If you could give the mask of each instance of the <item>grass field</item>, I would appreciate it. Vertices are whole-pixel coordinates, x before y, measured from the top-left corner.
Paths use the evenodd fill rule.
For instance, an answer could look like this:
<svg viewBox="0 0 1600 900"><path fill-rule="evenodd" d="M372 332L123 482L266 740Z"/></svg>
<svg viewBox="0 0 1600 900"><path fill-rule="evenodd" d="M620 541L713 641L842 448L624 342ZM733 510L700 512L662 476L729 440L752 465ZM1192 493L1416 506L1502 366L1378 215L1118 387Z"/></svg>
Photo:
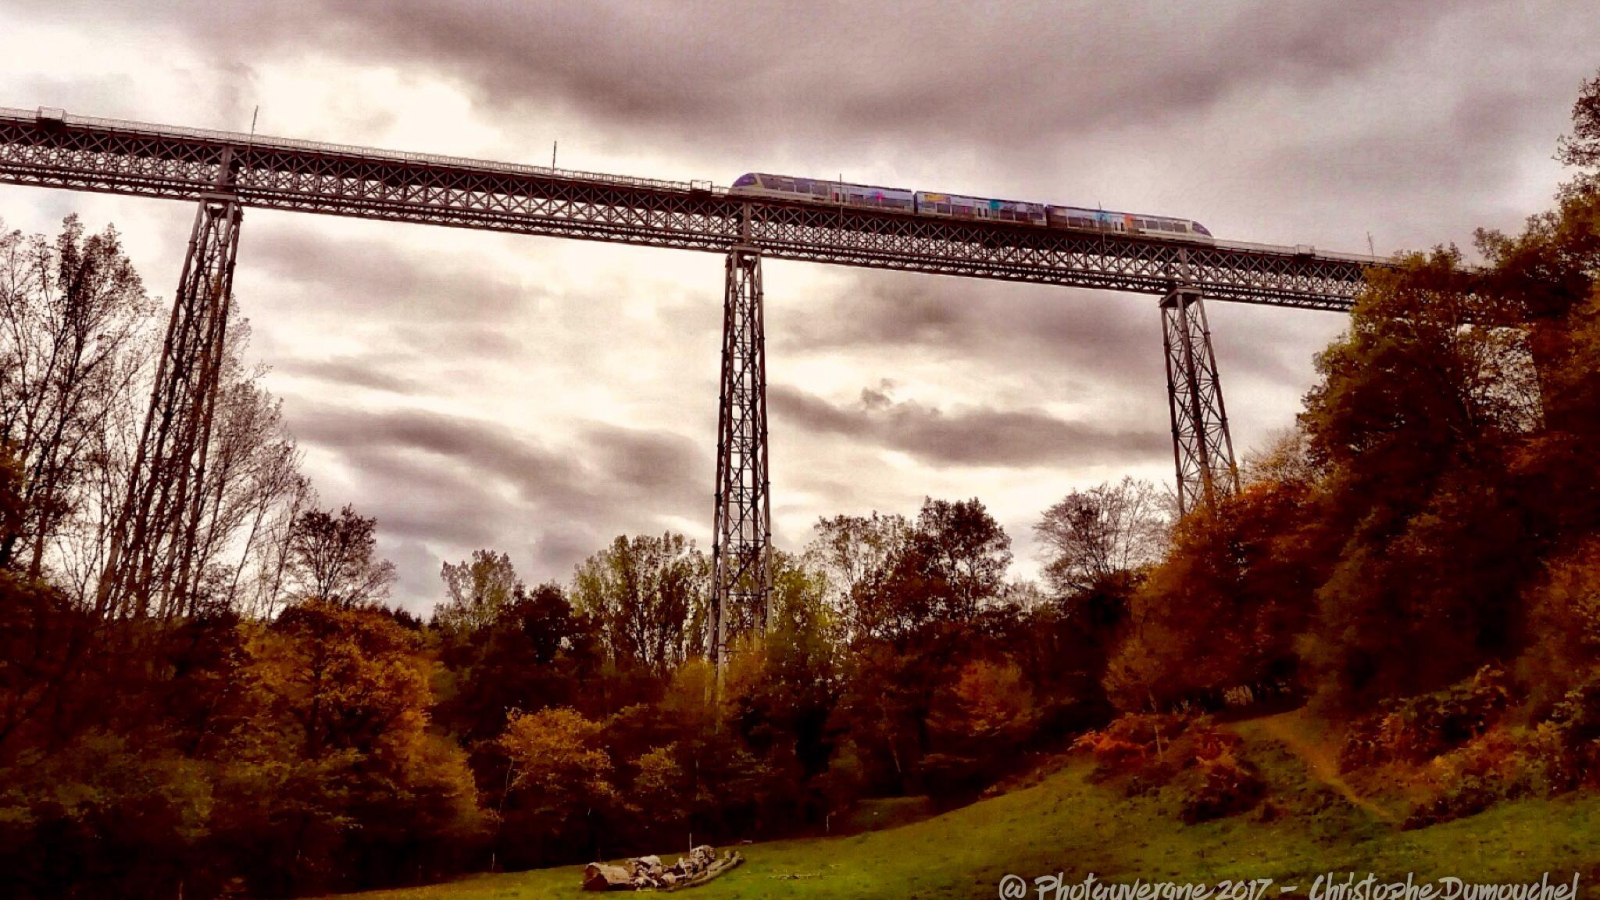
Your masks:
<svg viewBox="0 0 1600 900"><path fill-rule="evenodd" d="M782 841L745 846L746 865L683 896L701 900L772 898L894 898L900 900L996 897L998 882L1007 872L1032 877L1062 871L1070 883L1093 871L1098 878L1189 882L1273 878L1269 897L1279 897L1279 887L1296 884L1295 896L1308 897L1317 873L1376 873L1381 881L1403 880L1412 871L1419 881L1449 875L1475 882L1536 881L1545 870L1568 883L1574 871L1582 872L1582 896L1600 898L1600 796L1508 802L1479 815L1420 830L1400 831L1371 806L1354 803L1313 769L1318 763L1293 736L1308 731L1291 715L1238 725L1248 754L1272 784L1270 810L1196 826L1181 825L1161 796L1129 797L1089 782L1090 762L1078 761L1034 786L911 824L845 837ZM471 878L435 886L352 895L367 900L473 900L580 897L580 866Z"/></svg>

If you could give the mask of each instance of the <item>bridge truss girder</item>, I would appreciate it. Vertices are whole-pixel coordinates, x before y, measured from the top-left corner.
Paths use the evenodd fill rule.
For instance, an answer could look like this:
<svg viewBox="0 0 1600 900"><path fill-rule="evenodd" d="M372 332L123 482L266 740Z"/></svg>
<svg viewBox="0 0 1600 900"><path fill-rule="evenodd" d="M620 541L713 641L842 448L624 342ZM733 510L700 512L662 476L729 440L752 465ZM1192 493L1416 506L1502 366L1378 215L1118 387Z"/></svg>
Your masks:
<svg viewBox="0 0 1600 900"><path fill-rule="evenodd" d="M234 197L218 194L203 200L197 209L179 285L176 291L148 408L122 503L115 511L107 558L97 590L97 607L103 613L140 617L154 613L161 617L191 613L196 602L203 561L195 559L196 538L202 522L220 499L208 496L206 468L216 402L226 358L226 335L242 211Z"/></svg>
<svg viewBox="0 0 1600 900"><path fill-rule="evenodd" d="M667 182L579 173L264 137L68 116L47 118L30 111L0 109L0 182L180 199L197 199L218 183L231 183L245 206L619 242L724 253L739 243L759 247L765 257L970 277L1164 294L1175 280L1196 286L1212 299L1341 311L1349 308L1363 281L1363 262L1266 247L1234 247L953 219L734 195Z"/></svg>

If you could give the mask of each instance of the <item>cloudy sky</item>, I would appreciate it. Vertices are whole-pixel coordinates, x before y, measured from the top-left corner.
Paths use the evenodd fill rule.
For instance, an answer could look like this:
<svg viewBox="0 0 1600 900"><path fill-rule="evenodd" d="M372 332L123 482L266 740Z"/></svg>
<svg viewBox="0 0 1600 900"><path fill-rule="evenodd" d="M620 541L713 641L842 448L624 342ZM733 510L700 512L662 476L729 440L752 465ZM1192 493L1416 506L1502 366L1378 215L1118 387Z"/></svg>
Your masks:
<svg viewBox="0 0 1600 900"><path fill-rule="evenodd" d="M743 171L767 171L1192 217L1223 238L1365 251L1369 236L1379 254L1469 240L1475 226L1510 228L1546 205L1562 173L1550 157L1582 78L1600 68L1600 21L1590 0L1415 2L1393 0L957 4L819 0L425 3L420 0L287 0L271 3L0 0L0 105L244 131L257 105L262 134L542 164L558 140L562 167L728 184ZM420 610L437 601L439 564L485 546L509 552L527 580L567 579L575 563L619 533L681 531L709 545L722 266L720 256L253 210L246 214L235 290L255 332L250 354L267 365L325 507L350 502L379 520L380 546L402 574L395 597ZM913 514L924 497L981 497L1014 538L1020 577L1037 571L1031 524L1061 494L1123 475L1172 479L1158 317L1153 297L767 262L766 276L775 532L780 548L801 549L817 516L883 510ZM1340 315L1214 303L1209 311L1237 448L1258 447L1287 425L1314 376L1311 356L1341 329ZM93 228L115 222L152 291L170 298L194 210L171 202L0 187L0 217L8 227L50 232L74 210Z"/></svg>

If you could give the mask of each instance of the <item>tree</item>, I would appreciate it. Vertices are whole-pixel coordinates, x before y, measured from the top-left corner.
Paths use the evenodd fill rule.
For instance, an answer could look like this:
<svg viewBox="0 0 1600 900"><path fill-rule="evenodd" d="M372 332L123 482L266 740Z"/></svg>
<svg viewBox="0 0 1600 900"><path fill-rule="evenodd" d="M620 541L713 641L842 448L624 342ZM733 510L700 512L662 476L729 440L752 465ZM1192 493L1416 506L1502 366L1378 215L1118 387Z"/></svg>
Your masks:
<svg viewBox="0 0 1600 900"><path fill-rule="evenodd" d="M87 238L77 216L68 216L53 246L40 236L25 239L20 232L0 233L0 440L13 447L23 469L22 496L24 515L0 536L0 567L19 560L29 576L38 577L44 570L52 540L92 501L95 477L111 476L103 444L120 412L138 406L136 380L152 351L145 338L153 307L113 228Z"/></svg>
<svg viewBox="0 0 1600 900"><path fill-rule="evenodd" d="M1119 484L1105 483L1085 491L1074 491L1047 509L1034 530L1046 548L1044 575L1059 596L1088 590L1118 573L1129 572L1155 561L1161 552L1167 524L1160 511L1155 485L1126 477Z"/></svg>
<svg viewBox="0 0 1600 900"><path fill-rule="evenodd" d="M756 652L736 654L728 676L724 699L730 719L748 747L763 758L768 769L777 774L778 782L771 791L771 801L785 805L795 817L806 815L813 779L826 773L835 735L827 727L842 688L835 612L825 599L825 580L788 554L776 553L774 570L773 623Z"/></svg>
<svg viewBox="0 0 1600 900"><path fill-rule="evenodd" d="M1572 115L1574 124L1572 133L1559 139L1556 158L1565 164L1576 167L1600 167L1600 73L1593 78L1585 81L1581 85L1579 96L1574 105Z"/></svg>
<svg viewBox="0 0 1600 900"><path fill-rule="evenodd" d="M562 848L592 848L602 818L620 805L621 798L613 783L613 762L598 745L603 727L569 708L550 708L513 717L497 743L510 762L510 783L504 837L509 841L532 846L524 858L541 859L559 858Z"/></svg>
<svg viewBox="0 0 1600 900"><path fill-rule="evenodd" d="M676 837L675 830L689 816L694 785L676 758L679 749L676 744L670 743L652 749L635 759L632 766L637 770L630 794L637 800L646 834L664 833Z"/></svg>
<svg viewBox="0 0 1600 900"><path fill-rule="evenodd" d="M318 509L307 510L296 519L289 540L289 568L296 599L318 598L346 606L373 604L386 597L395 577L393 563L376 558L375 519L358 515L348 503L337 515Z"/></svg>
<svg viewBox="0 0 1600 900"><path fill-rule="evenodd" d="M11 443L23 469L23 515L0 527L0 566L19 566L30 578L48 575L57 588L106 616L152 612L165 620L245 603L258 606L276 566L262 567L262 559L282 544L285 514L305 488L294 443L283 430L278 403L258 385L262 370L249 370L240 362L249 337L248 323L234 312L225 344L203 480L194 490L202 500L199 515L185 527L141 530L143 548L137 553L113 537L124 514L161 345L158 310L126 256L114 228L89 237L76 217L68 217L55 241L0 230L0 441ZM148 477L179 479L179 466L146 467ZM156 487L156 497L173 486Z"/></svg>
<svg viewBox="0 0 1600 900"><path fill-rule="evenodd" d="M847 630L852 634L873 631L877 625L861 603L888 574L894 561L903 551L909 538L910 524L903 516L881 514L874 510L868 517L839 515L832 518L819 518L814 527L815 536L805 551L805 563L820 572L828 585L830 600L839 611Z"/></svg>
<svg viewBox="0 0 1600 900"><path fill-rule="evenodd" d="M611 658L620 665L637 664L660 676L687 657L691 635L686 628L692 612L703 603L708 592L709 572L707 562L688 539L675 533L659 536L617 537L609 548L590 557L576 568L573 591L574 607L600 622Z"/></svg>
<svg viewBox="0 0 1600 900"><path fill-rule="evenodd" d="M444 628L472 630L483 627L496 619L524 588L507 554L482 549L474 552L471 560L453 564L447 562L442 565L441 576L447 590L447 600L434 610L437 623Z"/></svg>
<svg viewBox="0 0 1600 900"><path fill-rule="evenodd" d="M930 500L926 499L911 533L911 551L919 556L924 575L937 582L945 595L940 605L954 620L970 619L982 604L998 596L1004 585L1004 575L1011 561L1010 538L976 498L965 501Z"/></svg>
<svg viewBox="0 0 1600 900"><path fill-rule="evenodd" d="M1211 507L1195 510L1177 524L1170 553L1130 595L1125 639L1113 652L1107 665L1106 686L1111 697L1123 710L1161 708L1185 700L1216 705L1230 688L1292 681L1297 673L1296 641L1311 619L1314 591L1327 573L1327 545L1320 541L1304 484L1259 482Z"/></svg>
<svg viewBox="0 0 1600 900"><path fill-rule="evenodd" d="M599 667L599 653L591 626L581 617L575 616L560 586L546 583L529 590L517 585L510 602L489 622L476 628L439 629L433 632L447 677L439 683L440 699L433 713L434 721L469 747L502 734L509 716L518 711L534 711L549 706L571 706L591 710L605 705L592 703L602 691L589 691Z"/></svg>
<svg viewBox="0 0 1600 900"><path fill-rule="evenodd" d="M952 501L927 499L897 552L887 560L887 571L867 579L857 589L857 616L868 629L867 634L904 641L934 623L957 624L970 622L984 604L997 598L1004 588L1004 574L1011 560L1010 539L978 500Z"/></svg>
<svg viewBox="0 0 1600 900"><path fill-rule="evenodd" d="M264 894L298 893L448 870L459 851L477 839L482 825L476 789L461 748L427 731L433 667L417 636L381 609L330 601L313 596L290 607L268 625L249 625L250 657L244 679L251 692L249 712L231 735L222 757L230 762L218 787L220 845L236 854L252 887Z"/></svg>
<svg viewBox="0 0 1600 900"><path fill-rule="evenodd" d="M1322 381L1308 393L1301 418L1312 463L1323 473L1320 511L1329 542L1342 545L1338 560L1317 592L1320 627L1307 649L1327 698L1357 704L1433 689L1462 679L1490 660L1516 654L1518 587L1537 564L1536 541L1510 465L1517 449L1541 428L1538 388L1531 376L1523 331L1503 324L1526 320L1526 307L1463 268L1454 250L1411 258L1394 271L1369 273L1369 285L1350 316L1350 331L1316 358Z"/></svg>
<svg viewBox="0 0 1600 900"><path fill-rule="evenodd" d="M923 760L933 795L946 797L968 794L981 787L987 779L1002 772L1033 733L1040 717L1036 701L1020 670L1015 664L976 658L966 663L949 689L940 693L929 716L934 747L939 751Z"/></svg>

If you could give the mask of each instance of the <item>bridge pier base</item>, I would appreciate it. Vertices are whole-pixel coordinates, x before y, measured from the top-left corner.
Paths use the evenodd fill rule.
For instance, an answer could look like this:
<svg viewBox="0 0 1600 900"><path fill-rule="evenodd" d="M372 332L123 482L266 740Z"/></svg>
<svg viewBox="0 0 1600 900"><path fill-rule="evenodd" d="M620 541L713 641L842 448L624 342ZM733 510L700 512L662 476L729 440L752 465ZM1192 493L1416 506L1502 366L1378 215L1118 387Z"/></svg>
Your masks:
<svg viewBox="0 0 1600 900"><path fill-rule="evenodd" d="M226 357L226 334L242 210L235 197L219 194L202 199L196 215L155 378L153 390L121 506L115 512L107 559L97 590L97 605L103 614L175 616L192 613L201 562L194 558L197 533L207 510L206 464L216 400Z"/></svg>
<svg viewBox="0 0 1600 900"><path fill-rule="evenodd" d="M771 615L772 561L762 277L760 251L749 246L735 246L727 254L726 267L712 567L712 648L719 696L730 658L730 642L740 632L764 633Z"/></svg>
<svg viewBox="0 0 1600 900"><path fill-rule="evenodd" d="M1238 491L1239 482L1217 366L1200 290L1190 287L1177 287L1161 300L1164 352L1180 515L1204 505L1209 506L1222 496Z"/></svg>

